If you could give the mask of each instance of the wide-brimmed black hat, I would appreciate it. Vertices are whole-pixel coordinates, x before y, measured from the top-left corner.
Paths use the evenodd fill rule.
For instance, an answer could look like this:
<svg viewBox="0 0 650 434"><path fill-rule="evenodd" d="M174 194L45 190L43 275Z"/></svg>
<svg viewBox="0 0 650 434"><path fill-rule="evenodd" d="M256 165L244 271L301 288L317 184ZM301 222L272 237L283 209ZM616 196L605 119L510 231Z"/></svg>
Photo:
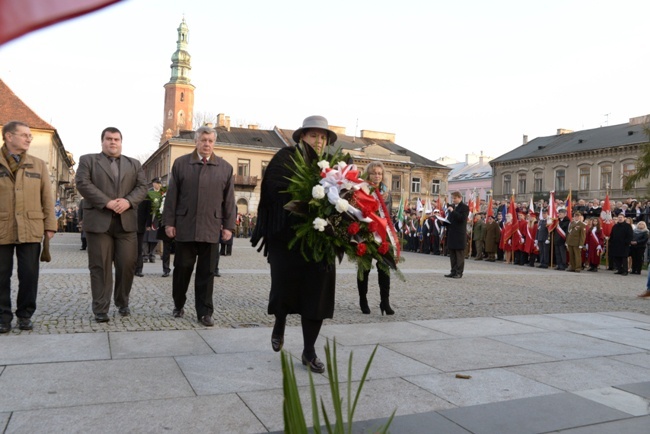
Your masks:
<svg viewBox="0 0 650 434"><path fill-rule="evenodd" d="M327 131L328 135L328 144L330 145L337 141L337 134L332 130L329 127L327 119L322 116L314 115L308 117L304 119L302 127L294 131L292 137L295 142L298 143L302 134L305 130L312 129L321 129Z"/></svg>

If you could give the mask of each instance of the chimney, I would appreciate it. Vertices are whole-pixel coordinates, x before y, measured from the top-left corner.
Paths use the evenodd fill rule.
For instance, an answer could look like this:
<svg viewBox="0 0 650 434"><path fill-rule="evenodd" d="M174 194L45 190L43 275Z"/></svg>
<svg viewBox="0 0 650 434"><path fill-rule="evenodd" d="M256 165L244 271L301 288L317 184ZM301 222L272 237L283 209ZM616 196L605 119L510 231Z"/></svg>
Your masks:
<svg viewBox="0 0 650 434"><path fill-rule="evenodd" d="M231 123L230 116L225 116L225 126L227 131L230 131L231 127Z"/></svg>
<svg viewBox="0 0 650 434"><path fill-rule="evenodd" d="M205 123L205 127L206 126L210 128L213 128L213 123L209 122Z"/></svg>
<svg viewBox="0 0 650 434"><path fill-rule="evenodd" d="M560 135L567 134L575 132L572 130L560 128L558 128L557 131L557 135Z"/></svg>
<svg viewBox="0 0 650 434"><path fill-rule="evenodd" d="M257 130L259 126L257 125L259 124L248 124L248 129L255 130Z"/></svg>
<svg viewBox="0 0 650 434"><path fill-rule="evenodd" d="M523 137L523 145L526 145L528 142L528 135L524 134Z"/></svg>
<svg viewBox="0 0 650 434"><path fill-rule="evenodd" d="M217 127L225 127L226 125L226 119L225 121L226 116L222 113L221 113L217 115Z"/></svg>

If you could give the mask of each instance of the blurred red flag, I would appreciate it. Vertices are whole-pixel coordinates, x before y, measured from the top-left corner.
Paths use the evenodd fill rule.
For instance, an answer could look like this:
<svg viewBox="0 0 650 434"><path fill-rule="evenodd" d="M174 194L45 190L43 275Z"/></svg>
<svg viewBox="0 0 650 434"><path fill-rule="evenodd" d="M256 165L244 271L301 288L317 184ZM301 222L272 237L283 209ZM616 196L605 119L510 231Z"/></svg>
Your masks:
<svg viewBox="0 0 650 434"><path fill-rule="evenodd" d="M611 231L614 224L611 212L611 205L609 199L608 192L606 195L605 202L602 208L600 219L602 231L604 236L608 237L611 235Z"/></svg>
<svg viewBox="0 0 650 434"><path fill-rule="evenodd" d="M38 29L97 10L106 6L116 3L122 0L50 0L46 1L40 0L0 0L0 45L13 39Z"/></svg>
<svg viewBox="0 0 650 434"><path fill-rule="evenodd" d="M494 217L493 208L493 200L491 195L488 202L486 218L491 216Z"/></svg>

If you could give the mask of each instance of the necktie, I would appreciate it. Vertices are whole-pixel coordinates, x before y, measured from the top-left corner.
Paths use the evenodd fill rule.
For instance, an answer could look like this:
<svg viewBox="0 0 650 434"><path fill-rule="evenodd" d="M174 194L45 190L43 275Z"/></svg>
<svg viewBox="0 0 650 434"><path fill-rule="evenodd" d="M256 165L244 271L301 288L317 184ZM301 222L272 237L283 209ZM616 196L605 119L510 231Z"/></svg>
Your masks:
<svg viewBox="0 0 650 434"><path fill-rule="evenodd" d="M208 158L204 157L202 159L203 164L205 165L207 163L207 159Z"/></svg>
<svg viewBox="0 0 650 434"><path fill-rule="evenodd" d="M111 161L110 166L113 174L116 187L119 186L119 166L116 158L112 157L110 159Z"/></svg>

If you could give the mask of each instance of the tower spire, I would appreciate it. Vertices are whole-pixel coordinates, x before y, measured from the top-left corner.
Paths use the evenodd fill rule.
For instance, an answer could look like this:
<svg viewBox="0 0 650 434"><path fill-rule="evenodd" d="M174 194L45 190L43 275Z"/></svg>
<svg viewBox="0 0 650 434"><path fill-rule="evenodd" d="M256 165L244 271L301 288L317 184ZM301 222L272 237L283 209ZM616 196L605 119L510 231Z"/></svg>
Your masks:
<svg viewBox="0 0 650 434"><path fill-rule="evenodd" d="M165 91L165 95L163 129L160 142L162 144L174 136L178 136L181 130L190 130L192 127L193 113L194 91L195 87L191 83L190 77L191 65L191 56L187 50L188 44L189 29L183 16L183 18L177 30L177 48L171 58L172 62L171 67L171 77L169 82L164 85Z"/></svg>

